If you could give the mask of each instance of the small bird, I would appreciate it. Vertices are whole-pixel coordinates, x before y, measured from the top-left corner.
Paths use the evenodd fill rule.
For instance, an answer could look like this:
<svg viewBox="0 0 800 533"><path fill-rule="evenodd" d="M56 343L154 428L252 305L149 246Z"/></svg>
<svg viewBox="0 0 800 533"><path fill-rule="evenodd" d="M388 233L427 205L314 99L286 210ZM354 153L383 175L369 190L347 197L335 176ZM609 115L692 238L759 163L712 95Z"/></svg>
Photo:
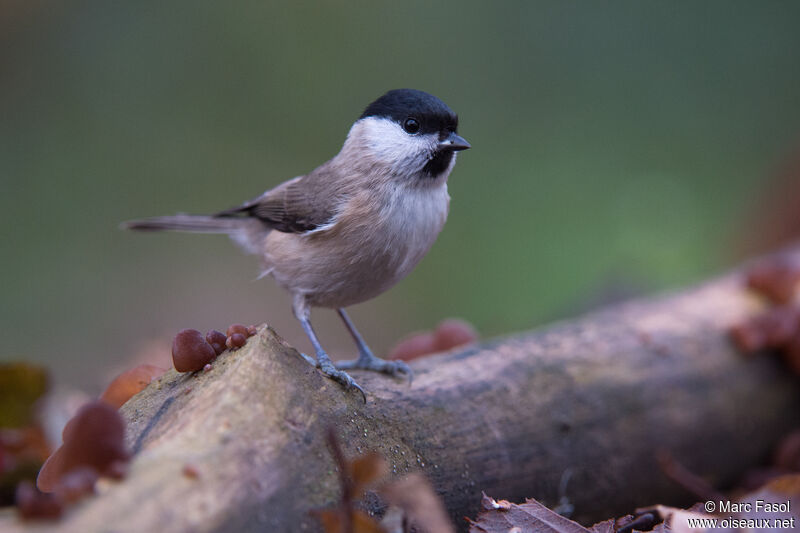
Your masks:
<svg viewBox="0 0 800 533"><path fill-rule="evenodd" d="M316 351L316 360L306 357L328 376L347 388L365 392L345 370L365 369L396 376L413 374L403 361L386 361L373 355L343 308L368 300L384 292L408 275L430 249L446 221L449 208L447 180L456 160L456 152L470 148L470 144L457 134L458 116L439 98L420 90L400 89L388 92L370 104L351 127L340 153L309 173L287 181L238 206L212 215L175 215L124 222L123 227L141 231L170 230L227 234L244 250L262 258L262 276L270 275L293 296L293 311ZM309 320L312 306L336 309L358 348L358 359L333 364L320 343Z"/></svg>

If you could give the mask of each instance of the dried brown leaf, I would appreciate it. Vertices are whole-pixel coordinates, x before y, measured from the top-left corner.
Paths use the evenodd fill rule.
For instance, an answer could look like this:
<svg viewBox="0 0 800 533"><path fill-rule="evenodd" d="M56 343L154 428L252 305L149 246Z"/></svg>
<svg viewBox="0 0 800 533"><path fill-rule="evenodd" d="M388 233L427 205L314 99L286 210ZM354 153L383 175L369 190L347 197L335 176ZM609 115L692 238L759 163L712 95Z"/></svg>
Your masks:
<svg viewBox="0 0 800 533"><path fill-rule="evenodd" d="M629 514L611 521L613 527L610 531L614 533L630 533L634 531L656 531L660 528L663 528L663 520L655 509L651 509L641 513L636 516ZM592 527L591 530L594 531L597 526L601 526L602 523Z"/></svg>
<svg viewBox="0 0 800 533"><path fill-rule="evenodd" d="M779 477L767 483L760 489L749 494L739 501L745 504L749 504L739 516L745 518L769 518L773 524L777 520L793 522L796 528L800 523L800 474L792 474Z"/></svg>
<svg viewBox="0 0 800 533"><path fill-rule="evenodd" d="M375 519L359 509L353 512L353 533L385 533L383 528L378 523Z"/></svg>
<svg viewBox="0 0 800 533"><path fill-rule="evenodd" d="M418 531L423 531L427 533L454 533L455 530L440 499L429 482L422 474L412 473L405 477L387 484L380 489L381 496L391 505L397 506L403 510L411 523L415 525Z"/></svg>
<svg viewBox="0 0 800 533"><path fill-rule="evenodd" d="M513 504L506 500L495 500L484 493L486 492L482 492L482 497L481 504L484 510L504 509L506 510L510 509Z"/></svg>
<svg viewBox="0 0 800 533"><path fill-rule="evenodd" d="M664 520L665 529L677 533L696 533L710 531L706 528L702 527L692 527L689 522L700 521L707 519L714 518L712 515L660 505L654 507ZM724 532L724 529L719 530Z"/></svg>
<svg viewBox="0 0 800 533"><path fill-rule="evenodd" d="M353 485L353 490L354 494L358 495L369 485L377 481L385 476L389 473L389 466L385 459L377 452L369 452L369 453L359 456L349 462L348 467Z"/></svg>
<svg viewBox="0 0 800 533"><path fill-rule="evenodd" d="M617 529L617 519L609 519L595 524L588 530L592 533L616 533Z"/></svg>
<svg viewBox="0 0 800 533"><path fill-rule="evenodd" d="M325 533L350 533L346 531L346 516L341 509L314 511L314 515L319 519L322 524ZM351 514L352 533L385 533L384 529L377 523L375 519L360 510L354 510Z"/></svg>
<svg viewBox="0 0 800 533"><path fill-rule="evenodd" d="M328 510L316 510L311 513L322 523L324 533L344 533L345 523L345 519L342 512L338 509L332 509Z"/></svg>
<svg viewBox="0 0 800 533"><path fill-rule="evenodd" d="M485 511L479 515L477 521L470 523L470 533L506 533L512 530L523 532L542 533L590 533L590 531L577 523L558 514L532 499L527 500L524 504L513 504L505 505L509 502L500 503L488 497L483 500Z"/></svg>
<svg viewBox="0 0 800 533"><path fill-rule="evenodd" d="M334 509L320 510L312 512L321 522L326 533L385 533L376 520L360 510L355 508L356 501L365 488L388 473L389 467L385 460L380 454L373 452L357 457L350 461L346 460L335 430L331 426L326 433L329 447L334 460L338 468L342 494L338 507Z"/></svg>
<svg viewBox="0 0 800 533"><path fill-rule="evenodd" d="M777 494L779 498L789 497L793 500L800 497L800 474L791 474L776 479L766 485L765 488L768 492Z"/></svg>
<svg viewBox="0 0 800 533"><path fill-rule="evenodd" d="M753 521L760 520L769 520L768 527L787 530L791 524L797 525L800 520L798 512L800 508L800 473L780 477L771 481L758 490L747 495L741 499L729 502L724 499L711 502L717 511L722 511L723 502L728 503L735 512L724 512L724 518ZM712 528L691 527L688 520L716 518L721 519L716 516L699 512L703 508L702 504L697 504L687 511L663 506L655 507L663 518L670 531L681 533L712 532L717 533L734 530L724 527L723 522ZM763 529L764 525L757 525L754 529ZM777 525L775 521L781 521L782 526Z"/></svg>

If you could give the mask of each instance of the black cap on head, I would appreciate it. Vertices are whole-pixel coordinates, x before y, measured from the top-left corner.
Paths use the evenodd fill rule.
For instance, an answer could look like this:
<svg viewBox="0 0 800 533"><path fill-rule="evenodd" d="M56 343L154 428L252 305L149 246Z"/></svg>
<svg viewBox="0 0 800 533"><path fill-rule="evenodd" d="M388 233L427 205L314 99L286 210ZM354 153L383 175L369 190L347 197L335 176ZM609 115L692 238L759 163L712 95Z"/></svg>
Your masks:
<svg viewBox="0 0 800 533"><path fill-rule="evenodd" d="M443 102L439 98L422 91L411 89L396 89L388 92L369 105L359 119L370 117L384 117L389 118L402 125L407 118L415 118L420 124L420 133L436 133L456 131L458 123L457 115Z"/></svg>

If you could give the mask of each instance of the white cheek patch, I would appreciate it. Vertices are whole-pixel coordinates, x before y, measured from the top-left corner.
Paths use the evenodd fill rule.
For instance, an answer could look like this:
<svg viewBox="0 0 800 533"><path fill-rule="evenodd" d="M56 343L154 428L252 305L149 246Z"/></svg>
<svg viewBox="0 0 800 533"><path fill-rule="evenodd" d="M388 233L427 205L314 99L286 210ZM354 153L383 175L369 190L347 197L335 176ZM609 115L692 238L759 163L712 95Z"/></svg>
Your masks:
<svg viewBox="0 0 800 533"><path fill-rule="evenodd" d="M421 171L438 142L436 134L412 135L405 132L400 125L390 119L373 117L368 117L359 121L360 136L362 141L374 158L394 171L400 173L416 173Z"/></svg>

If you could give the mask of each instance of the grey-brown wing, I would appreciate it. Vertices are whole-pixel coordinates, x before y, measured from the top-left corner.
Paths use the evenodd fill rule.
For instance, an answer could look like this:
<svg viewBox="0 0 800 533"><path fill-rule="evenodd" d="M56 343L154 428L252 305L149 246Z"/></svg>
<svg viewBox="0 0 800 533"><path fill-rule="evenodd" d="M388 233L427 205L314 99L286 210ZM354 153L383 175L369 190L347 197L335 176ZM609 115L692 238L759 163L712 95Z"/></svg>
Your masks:
<svg viewBox="0 0 800 533"><path fill-rule="evenodd" d="M290 233L302 233L313 230L330 222L335 214L335 203L332 198L324 196L312 180L307 180L305 176L300 176L284 183L266 192L260 196L239 206L216 214L219 217L228 217L247 216L259 219L266 225L278 231Z"/></svg>

